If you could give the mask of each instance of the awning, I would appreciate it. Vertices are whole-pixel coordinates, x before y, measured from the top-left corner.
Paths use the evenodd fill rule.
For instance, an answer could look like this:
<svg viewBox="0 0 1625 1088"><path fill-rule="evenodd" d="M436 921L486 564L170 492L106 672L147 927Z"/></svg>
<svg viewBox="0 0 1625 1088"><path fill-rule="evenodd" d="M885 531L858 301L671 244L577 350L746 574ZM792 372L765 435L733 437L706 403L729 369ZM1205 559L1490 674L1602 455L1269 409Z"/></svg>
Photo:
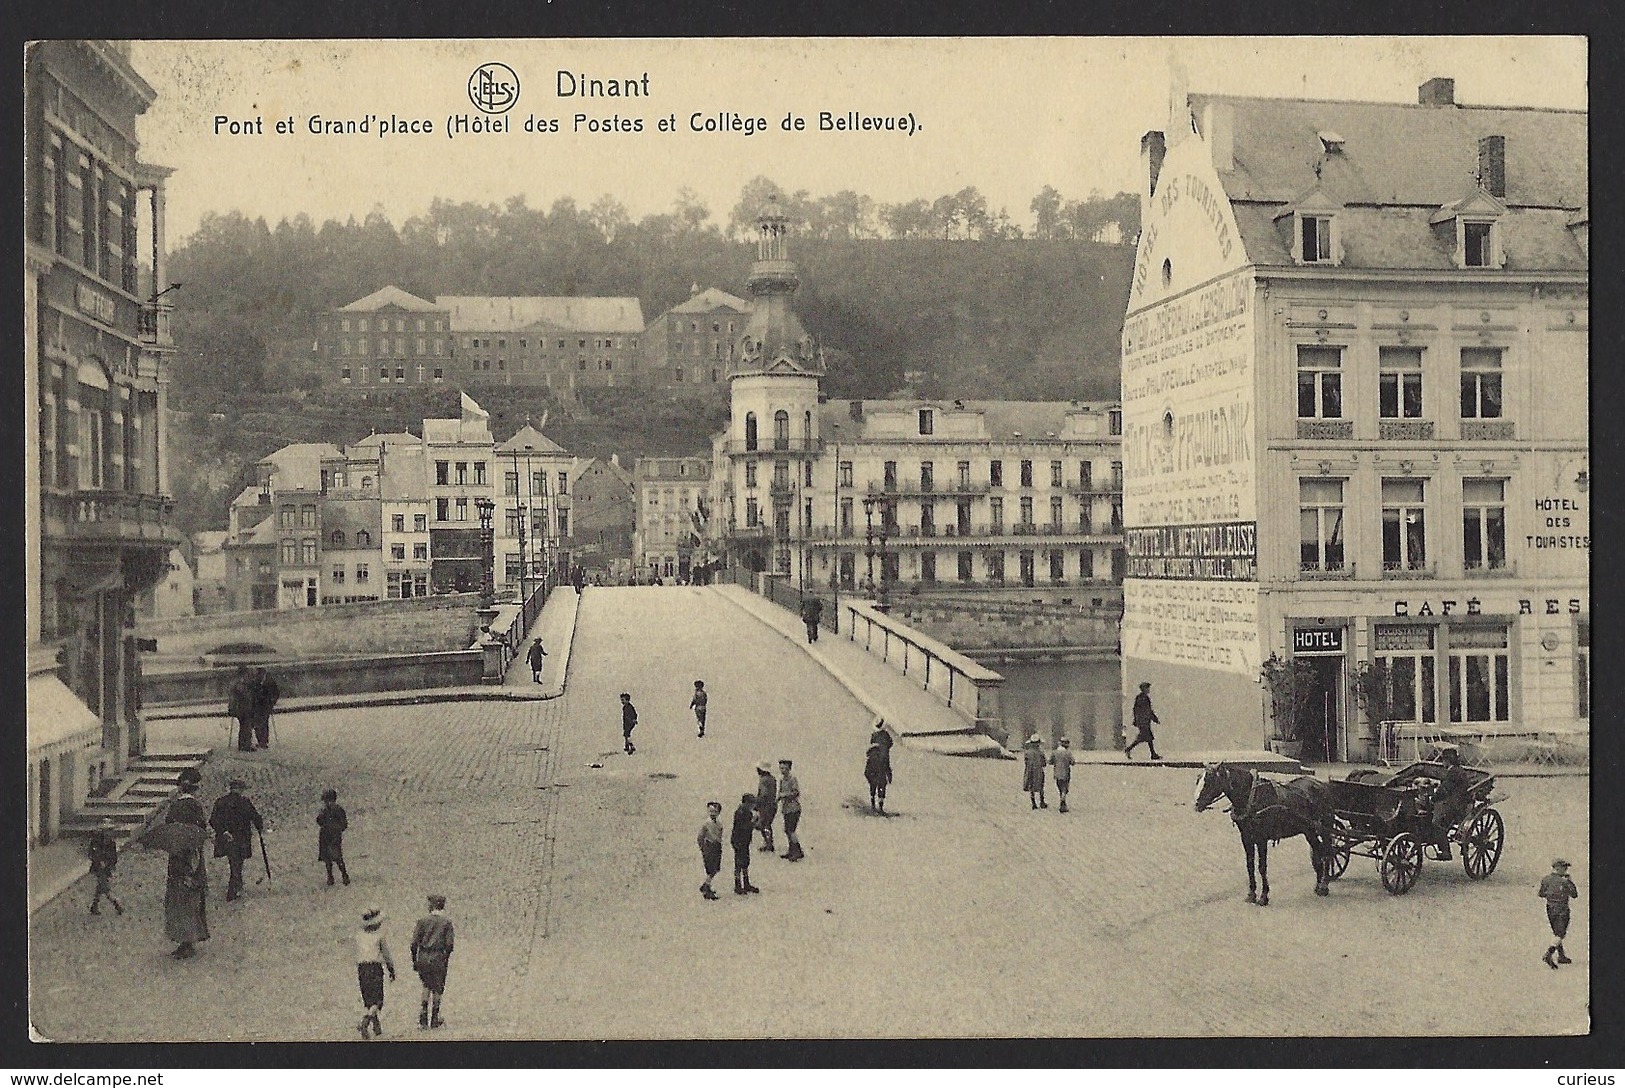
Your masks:
<svg viewBox="0 0 1625 1088"><path fill-rule="evenodd" d="M49 748L84 741L99 744L101 739L102 722L55 674L45 673L30 677L27 682L27 743L30 757Z"/></svg>

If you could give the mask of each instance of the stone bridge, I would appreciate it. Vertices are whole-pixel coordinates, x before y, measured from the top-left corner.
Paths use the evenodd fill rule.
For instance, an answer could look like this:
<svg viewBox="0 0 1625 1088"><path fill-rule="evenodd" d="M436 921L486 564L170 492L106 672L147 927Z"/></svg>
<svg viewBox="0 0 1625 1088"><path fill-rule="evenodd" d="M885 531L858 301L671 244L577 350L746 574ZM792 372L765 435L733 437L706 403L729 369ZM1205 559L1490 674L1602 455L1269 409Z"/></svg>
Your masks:
<svg viewBox="0 0 1625 1088"><path fill-rule="evenodd" d="M406 600L392 600L139 621L135 631L138 638L157 640L156 653L148 656L152 662L196 662L201 657L231 646L242 652L267 653L282 657L328 657L464 650L471 645L477 628L478 594L446 594Z"/></svg>

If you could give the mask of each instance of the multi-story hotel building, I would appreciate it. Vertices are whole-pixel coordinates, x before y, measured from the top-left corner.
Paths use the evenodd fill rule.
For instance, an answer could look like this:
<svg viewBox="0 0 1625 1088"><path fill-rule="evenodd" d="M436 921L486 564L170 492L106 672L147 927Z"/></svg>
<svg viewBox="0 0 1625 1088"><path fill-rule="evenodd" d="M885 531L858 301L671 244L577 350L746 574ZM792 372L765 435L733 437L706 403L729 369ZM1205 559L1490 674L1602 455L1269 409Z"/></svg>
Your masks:
<svg viewBox="0 0 1625 1088"><path fill-rule="evenodd" d="M145 746L139 718L139 664L132 630L136 597L162 581L179 534L174 528L165 448L169 338L164 211L167 169L140 162L135 120L155 101L155 90L132 68L128 44L102 41L50 41L28 45L25 58L24 309L24 570L27 668L30 842L47 842L103 778L120 773Z"/></svg>
<svg viewBox="0 0 1625 1088"><path fill-rule="evenodd" d="M698 554L707 514L709 482L713 465L704 457L650 457L638 459L633 469L636 483L636 525L633 538L633 570L638 577L688 579L693 566L705 558Z"/></svg>
<svg viewBox="0 0 1625 1088"><path fill-rule="evenodd" d="M1416 104L1184 96L1166 131L1146 134L1143 225L1122 342L1128 554L1123 641L1125 697L1149 679L1160 718L1182 747L1258 747L1272 729L1260 686L1261 664L1271 656L1304 663L1294 728L1310 758L1367 758L1385 720L1459 733L1584 730L1589 721L1588 216L1586 113L1545 109L1476 107L1455 103L1450 79L1423 84Z"/></svg>
<svg viewBox="0 0 1625 1088"><path fill-rule="evenodd" d="M731 564L776 572L803 586L884 586L912 591L973 590L1023 599L1114 603L1122 571L1120 417L1116 405L1055 402L824 401L819 392L823 355L790 306L800 276L785 250L786 217L771 204L758 225L758 254L749 283L753 303L730 374L730 428L713 439L713 529Z"/></svg>
<svg viewBox="0 0 1625 1088"><path fill-rule="evenodd" d="M509 439L495 447L494 458L502 481L494 522L496 583L501 590L530 590L549 573L569 566L566 543L570 534L571 478L578 460L528 422Z"/></svg>
<svg viewBox="0 0 1625 1088"><path fill-rule="evenodd" d="M656 317L644 331L645 356L641 379L646 387L679 393L728 395L730 369L741 332L749 318L750 303L719 289L696 290L691 298Z"/></svg>

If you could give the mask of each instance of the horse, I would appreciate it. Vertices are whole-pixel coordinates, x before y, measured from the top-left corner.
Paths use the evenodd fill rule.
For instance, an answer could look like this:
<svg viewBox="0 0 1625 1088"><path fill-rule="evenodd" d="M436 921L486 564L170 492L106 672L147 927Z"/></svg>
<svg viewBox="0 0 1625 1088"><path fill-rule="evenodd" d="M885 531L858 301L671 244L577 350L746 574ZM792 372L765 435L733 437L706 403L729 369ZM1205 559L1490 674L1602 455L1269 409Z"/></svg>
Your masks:
<svg viewBox="0 0 1625 1088"><path fill-rule="evenodd" d="M1315 893L1319 896L1328 896L1333 845L1330 831L1336 821L1327 785L1311 776L1299 776L1284 784L1261 777L1257 770L1222 763L1206 765L1196 787L1195 810L1202 813L1220 797L1226 797L1246 855L1249 890L1246 901L1261 906L1269 905L1268 844L1302 835L1309 846L1316 878ZM1255 856L1258 880L1255 884Z"/></svg>

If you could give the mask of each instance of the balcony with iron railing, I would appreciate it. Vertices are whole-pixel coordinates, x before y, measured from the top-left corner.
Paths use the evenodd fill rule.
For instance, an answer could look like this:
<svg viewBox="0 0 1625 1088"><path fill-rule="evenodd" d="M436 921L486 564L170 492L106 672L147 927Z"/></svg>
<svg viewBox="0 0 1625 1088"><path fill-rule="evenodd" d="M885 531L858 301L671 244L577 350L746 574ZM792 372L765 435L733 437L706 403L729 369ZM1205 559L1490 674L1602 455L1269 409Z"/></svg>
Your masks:
<svg viewBox="0 0 1625 1088"><path fill-rule="evenodd" d="M869 480L864 489L871 495L890 495L916 497L929 496L950 499L962 495L978 495L988 493L990 486L986 483L978 483L913 479L915 480L897 480L892 482Z"/></svg>
<svg viewBox="0 0 1625 1088"><path fill-rule="evenodd" d="M65 493L46 492L41 495L41 509L47 537L84 542L178 542L181 537L174 520L174 500L168 496L106 490L81 490Z"/></svg>

